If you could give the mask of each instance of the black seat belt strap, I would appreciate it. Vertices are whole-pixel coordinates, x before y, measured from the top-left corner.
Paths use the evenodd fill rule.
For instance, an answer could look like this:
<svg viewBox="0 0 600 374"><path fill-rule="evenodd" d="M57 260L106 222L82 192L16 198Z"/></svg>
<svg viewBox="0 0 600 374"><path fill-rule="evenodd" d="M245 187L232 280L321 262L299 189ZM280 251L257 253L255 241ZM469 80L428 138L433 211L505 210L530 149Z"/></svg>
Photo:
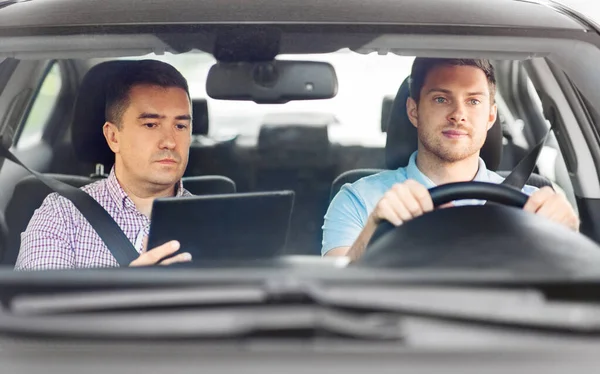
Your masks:
<svg viewBox="0 0 600 374"><path fill-rule="evenodd" d="M515 187L520 190L524 187L535 168L539 157L546 141L549 137L552 130L551 127L545 135L527 155L523 158L501 184Z"/></svg>
<svg viewBox="0 0 600 374"><path fill-rule="evenodd" d="M115 221L101 205L92 197L81 189L75 187L54 179L46 177L42 174L32 170L26 166L7 148L0 143L0 157L3 157L21 166L52 190L71 201L86 219L105 244L120 266L127 266L140 255Z"/></svg>

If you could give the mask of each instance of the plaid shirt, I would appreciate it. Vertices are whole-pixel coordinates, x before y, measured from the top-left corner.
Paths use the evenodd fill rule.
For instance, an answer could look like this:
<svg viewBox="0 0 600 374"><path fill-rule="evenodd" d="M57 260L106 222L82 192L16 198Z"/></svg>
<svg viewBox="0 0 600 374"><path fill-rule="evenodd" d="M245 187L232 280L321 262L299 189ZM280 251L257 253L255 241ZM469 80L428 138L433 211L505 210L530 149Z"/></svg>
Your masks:
<svg viewBox="0 0 600 374"><path fill-rule="evenodd" d="M15 269L20 270L33 270L85 268L96 267L115 267L119 266L116 260L90 224L73 204L72 202L56 193L47 196L40 208L36 210L31 219L25 232L21 234L21 246ZM148 235L150 219L136 209L135 205L122 188L115 175L113 167L108 178L82 187L82 190L92 196L113 218L138 251L141 253L143 238ZM176 197L192 196L179 181Z"/></svg>

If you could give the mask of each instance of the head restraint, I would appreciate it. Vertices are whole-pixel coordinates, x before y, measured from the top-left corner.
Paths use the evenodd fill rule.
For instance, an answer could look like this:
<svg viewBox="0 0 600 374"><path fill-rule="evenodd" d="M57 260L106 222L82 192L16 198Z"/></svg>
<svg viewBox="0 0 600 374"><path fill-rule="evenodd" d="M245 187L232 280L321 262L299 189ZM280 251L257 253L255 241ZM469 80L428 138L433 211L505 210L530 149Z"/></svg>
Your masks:
<svg viewBox="0 0 600 374"><path fill-rule="evenodd" d="M75 105L71 129L72 140L76 156L80 161L111 166L114 162L114 154L108 146L103 134L103 126L105 122L105 115L106 93L108 86L117 73L126 66L133 65L134 61L120 60L103 62L91 68L84 77L81 83Z"/></svg>

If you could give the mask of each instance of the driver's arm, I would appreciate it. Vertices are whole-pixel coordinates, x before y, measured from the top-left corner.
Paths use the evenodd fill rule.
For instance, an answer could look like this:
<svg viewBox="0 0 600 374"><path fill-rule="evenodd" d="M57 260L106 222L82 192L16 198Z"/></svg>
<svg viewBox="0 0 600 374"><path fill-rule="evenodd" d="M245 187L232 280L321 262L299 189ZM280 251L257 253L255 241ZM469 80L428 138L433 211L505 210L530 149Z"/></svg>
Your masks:
<svg viewBox="0 0 600 374"><path fill-rule="evenodd" d="M564 194L557 193L550 187L544 187L532 193L523 209L526 211L543 216L553 221L564 225L574 231L579 231L580 221L575 211Z"/></svg>
<svg viewBox="0 0 600 374"><path fill-rule="evenodd" d="M331 250L324 255L328 256L347 256L352 263L362 256L377 226L373 220L370 216L367 223L362 230L352 245L348 247L341 247L335 248Z"/></svg>
<svg viewBox="0 0 600 374"><path fill-rule="evenodd" d="M397 226L411 219L433 210L433 203L426 187L413 180L408 180L404 182L394 185L379 201L373 210L364 220L359 232L354 234L354 239L351 245L343 245L344 241L336 238L335 232L346 232L356 226L354 223L358 217L353 216L354 210L347 208L355 206L351 198L340 193L334 200L329 208L324 227L323 254L330 256L348 256L352 262L361 257L365 250L368 243L380 222L386 220ZM347 213L349 217L344 218L341 213ZM327 250L328 243L331 249ZM345 221L349 224L344 225Z"/></svg>
<svg viewBox="0 0 600 374"><path fill-rule="evenodd" d="M368 207L361 195L352 185L346 185L341 188L339 193L333 199L324 217L322 249L323 256L345 256L348 250L355 241L365 226L368 218Z"/></svg>

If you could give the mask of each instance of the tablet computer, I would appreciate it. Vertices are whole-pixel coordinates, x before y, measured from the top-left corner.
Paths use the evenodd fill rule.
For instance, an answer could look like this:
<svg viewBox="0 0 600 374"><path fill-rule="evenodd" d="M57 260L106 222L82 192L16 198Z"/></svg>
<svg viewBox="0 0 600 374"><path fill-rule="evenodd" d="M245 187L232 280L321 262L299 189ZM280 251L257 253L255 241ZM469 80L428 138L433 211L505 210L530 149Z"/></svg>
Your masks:
<svg viewBox="0 0 600 374"><path fill-rule="evenodd" d="M190 252L194 262L205 260L210 261L257 259L270 258L284 254L287 240L295 196L293 191L274 191L270 192L224 194L158 199L154 200L147 248L151 249L172 240L179 240L181 247L177 253Z"/></svg>

